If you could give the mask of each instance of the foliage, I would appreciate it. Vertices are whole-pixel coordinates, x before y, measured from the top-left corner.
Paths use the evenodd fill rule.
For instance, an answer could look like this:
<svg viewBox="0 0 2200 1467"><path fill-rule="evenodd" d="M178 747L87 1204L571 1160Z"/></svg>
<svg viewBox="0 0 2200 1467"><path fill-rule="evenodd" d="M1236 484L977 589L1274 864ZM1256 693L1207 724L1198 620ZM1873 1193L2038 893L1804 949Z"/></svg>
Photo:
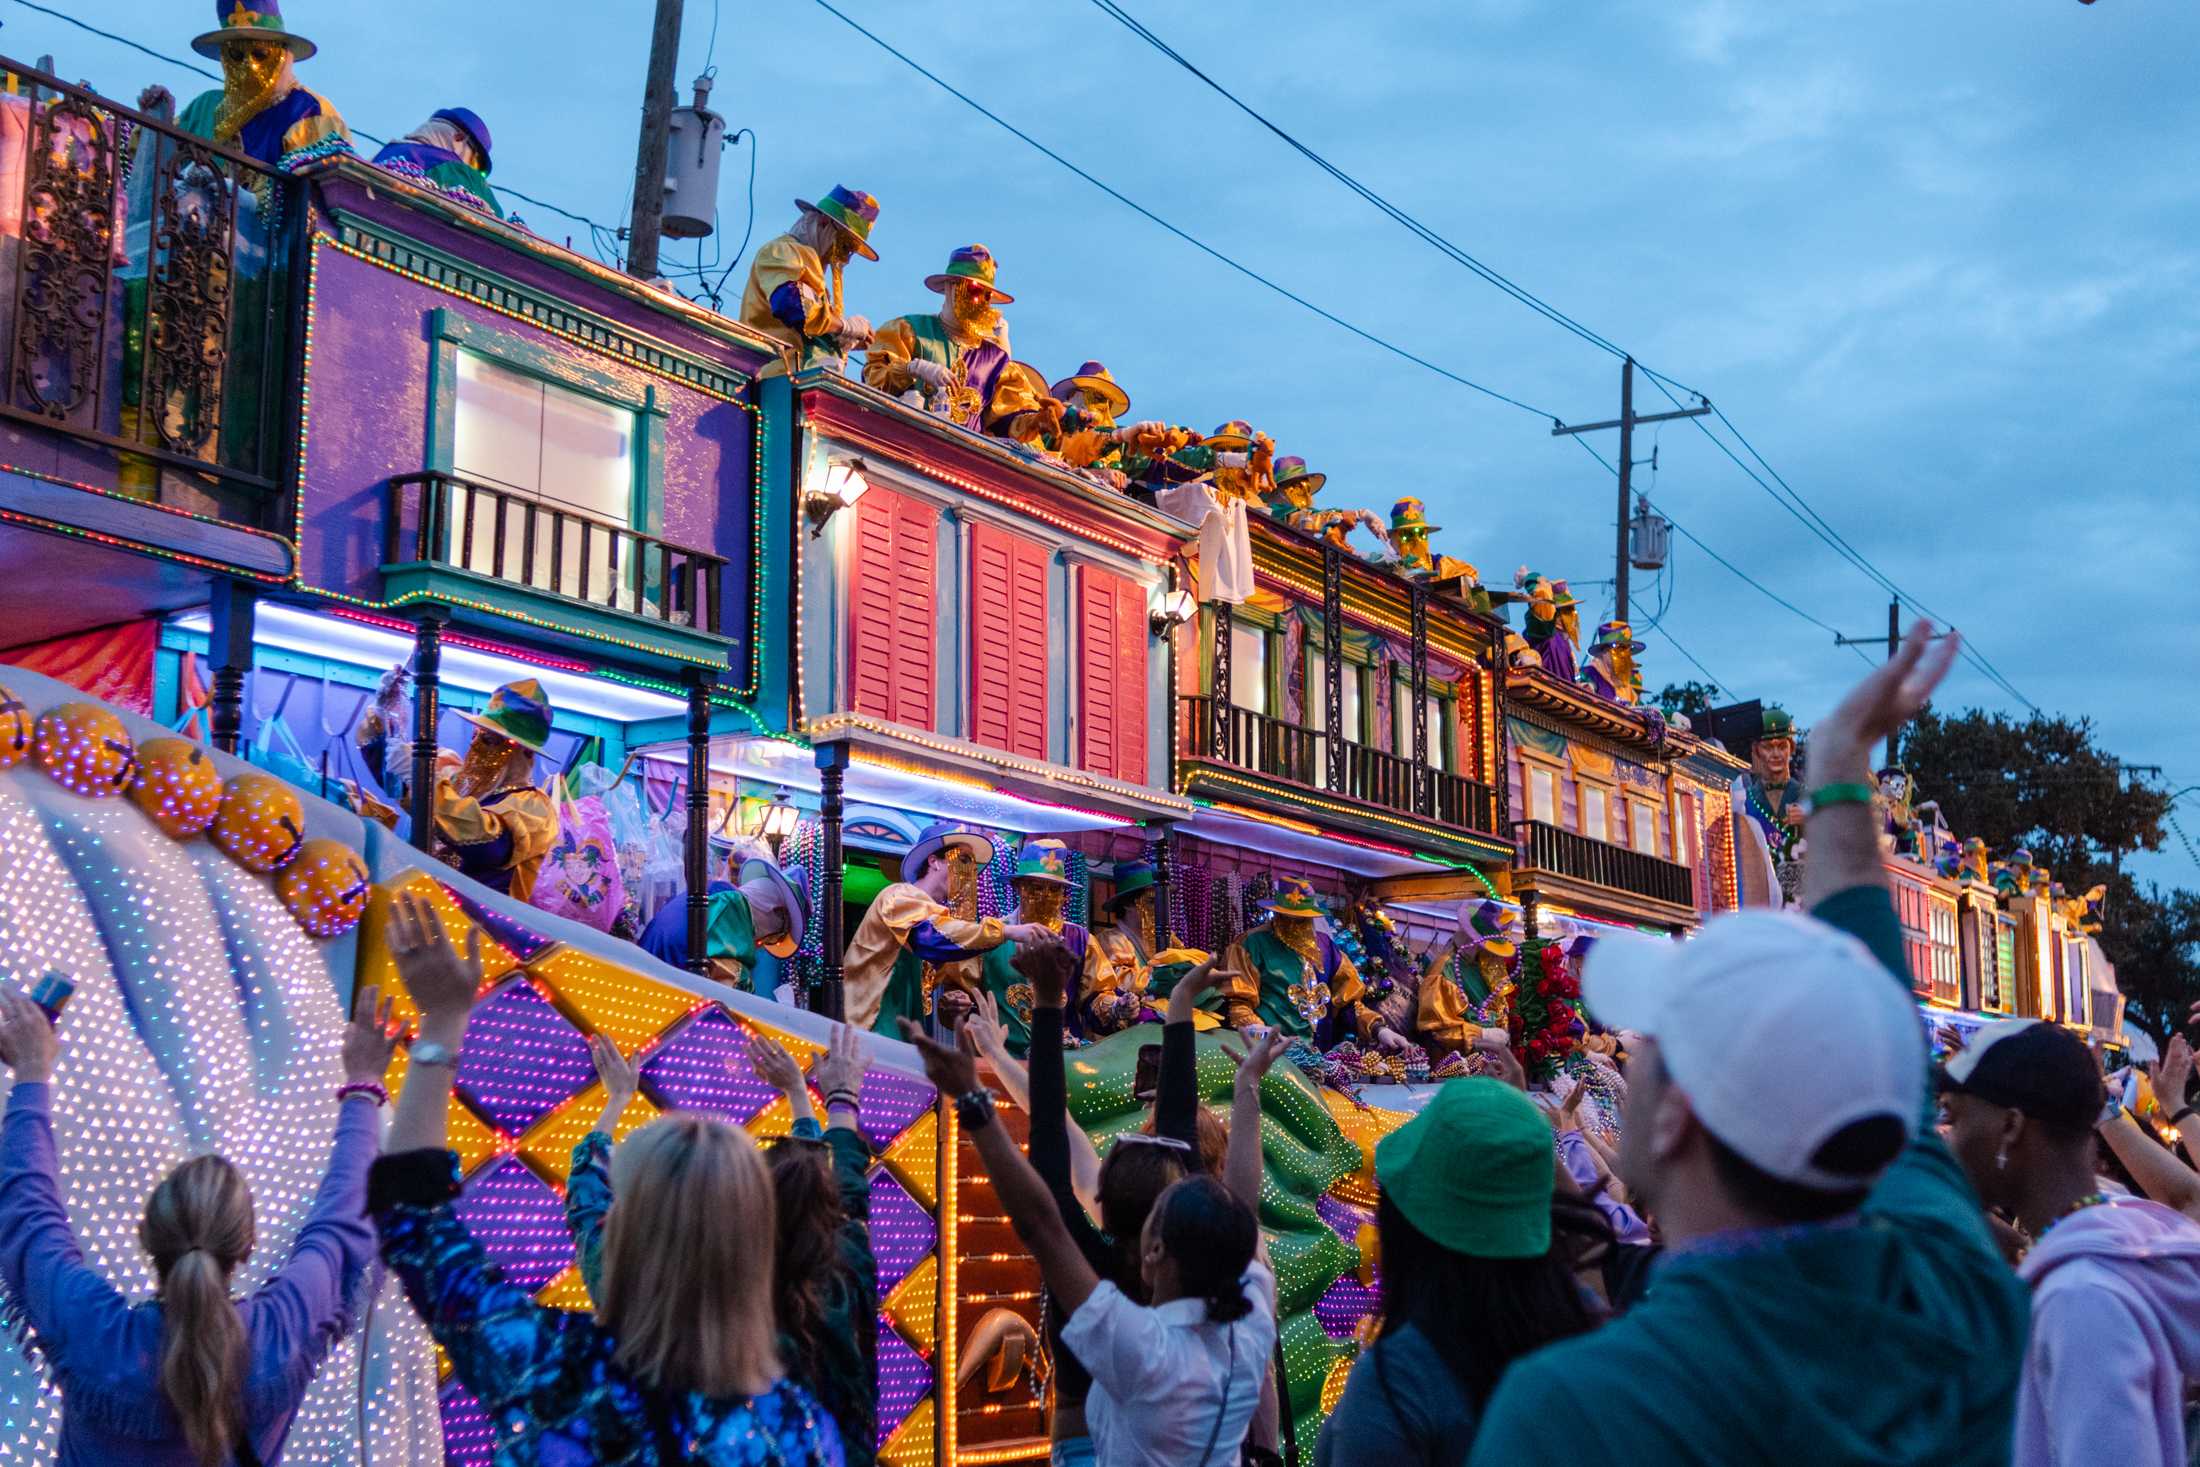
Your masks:
<svg viewBox="0 0 2200 1467"><path fill-rule="evenodd" d="M1681 684L1668 684L1655 696L1654 705L1669 718L1679 715L1696 721L1713 706L1718 694L1717 688L1692 680Z"/></svg>
<svg viewBox="0 0 2200 1467"><path fill-rule="evenodd" d="M1904 731L1900 763L1911 771L1918 798L1938 800L1945 823L1959 837L1982 837L1998 859L2024 845L2072 896L2099 884L2107 885L2100 942L2116 971L2133 1019L2159 1035L2176 1026L2191 1002L2200 998L2200 893L2140 885L2120 869L2124 854L2162 847L2170 804L2166 792L2128 777L2119 759L2096 743L2091 720L2036 714L2022 722L1976 709L1946 717L1928 708Z"/></svg>
<svg viewBox="0 0 2200 1467"><path fill-rule="evenodd" d="M1578 1050L1586 1027L1578 1006L1581 990L1562 949L1556 941L1537 939L1526 943L1520 950L1515 1007L1518 1024L1517 1042L1523 1067L1531 1081L1543 1081L1557 1073L1564 1061Z"/></svg>

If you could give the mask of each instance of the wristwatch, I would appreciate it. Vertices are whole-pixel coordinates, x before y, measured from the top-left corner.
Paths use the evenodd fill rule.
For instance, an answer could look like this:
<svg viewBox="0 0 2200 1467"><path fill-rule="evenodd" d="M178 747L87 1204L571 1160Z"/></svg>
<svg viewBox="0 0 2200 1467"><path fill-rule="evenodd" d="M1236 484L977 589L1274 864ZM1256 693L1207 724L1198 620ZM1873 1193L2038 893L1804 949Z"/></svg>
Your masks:
<svg viewBox="0 0 2200 1467"><path fill-rule="evenodd" d="M959 1119L964 1128L970 1130L980 1129L992 1123L994 1118L995 1104L992 1096L984 1090L973 1090L959 1095L955 1101Z"/></svg>
<svg viewBox="0 0 2200 1467"><path fill-rule="evenodd" d="M434 1041L417 1041L409 1049L409 1061L412 1066L432 1066L455 1065L459 1054L455 1049Z"/></svg>

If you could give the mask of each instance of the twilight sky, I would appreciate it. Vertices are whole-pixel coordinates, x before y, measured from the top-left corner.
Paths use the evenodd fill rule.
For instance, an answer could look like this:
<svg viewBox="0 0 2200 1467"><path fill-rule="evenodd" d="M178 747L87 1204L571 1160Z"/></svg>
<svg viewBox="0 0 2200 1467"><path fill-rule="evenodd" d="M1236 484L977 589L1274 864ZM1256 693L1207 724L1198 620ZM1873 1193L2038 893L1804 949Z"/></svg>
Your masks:
<svg viewBox="0 0 2200 1467"><path fill-rule="evenodd" d="M2185 63L2200 50L2200 7L2131 0L1792 0L1404 0L1340 7L1293 0L1122 0L1128 10L1254 107L1466 250L1654 367L1707 393L1843 537L1914 596L1951 617L2024 695L2046 709L2094 717L2109 748L2180 785L2200 781L2191 661L2200 614L2200 95ZM1609 592L1612 478L1539 417L1493 402L1350 335L1163 232L916 75L810 0L719 0L714 107L759 136L754 243L786 227L792 200L843 182L880 195L879 263L850 272L851 307L880 320L936 301L920 284L955 245L982 240L1000 258L1017 352L1053 376L1100 358L1146 415L1202 426L1244 416L1331 475L1324 503L1379 508L1414 492L1445 528L1436 544L1501 583L1521 564L1571 579L1593 614ZM1616 416L1618 363L1443 259L1083 0L946 7L832 0L889 42L1163 218L1328 310L1452 371L1575 422ZM472 105L497 133L497 180L607 224L626 220L649 0L343 4L290 0L288 20L323 48L300 74L362 130L395 137L444 104ZM1860 669L1857 657L1678 537L1665 583L1636 589L1649 686L1696 676L1675 639L1737 696L1783 701L1807 724ZM1813 617L1856 636L1884 629L1887 599L1684 422L1659 430L1654 497L1704 543ZM3 0L0 48L127 98L157 79L188 100L199 78ZM138 0L79 0L84 19L180 56L215 8ZM724 159L722 265L742 239L750 155L747 140ZM2024 709L1974 668L1962 667L1941 704ZM681 85L706 64L714 3L688 0ZM2192 886L2200 872L2174 840L2141 874ZM510 200L538 231L587 250L586 229Z"/></svg>

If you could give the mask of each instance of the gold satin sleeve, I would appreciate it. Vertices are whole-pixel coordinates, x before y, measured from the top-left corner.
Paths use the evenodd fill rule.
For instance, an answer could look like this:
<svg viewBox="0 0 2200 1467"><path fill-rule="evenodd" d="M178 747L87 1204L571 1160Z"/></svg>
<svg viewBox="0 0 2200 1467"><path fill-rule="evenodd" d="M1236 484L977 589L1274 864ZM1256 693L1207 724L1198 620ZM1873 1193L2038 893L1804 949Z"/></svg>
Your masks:
<svg viewBox="0 0 2200 1467"><path fill-rule="evenodd" d="M975 922L944 914L931 920L934 928L956 945L972 952L984 952L1000 946L1006 939L1005 928L1000 918L988 917Z"/></svg>
<svg viewBox="0 0 2200 1467"><path fill-rule="evenodd" d="M494 809L485 808L477 799L459 795L450 781L444 780L437 785L434 822L440 836L454 846L478 845L508 836L512 844L506 865L513 868L540 861L555 843L559 820L550 798L539 789L525 789L500 800Z"/></svg>
<svg viewBox="0 0 2200 1467"><path fill-rule="evenodd" d="M310 93L319 104L320 110L316 116L305 118L288 129L283 138L283 152L287 154L321 143L332 137L341 137L347 145L351 143L351 134L343 118L328 100L317 93Z"/></svg>
<svg viewBox="0 0 2200 1467"><path fill-rule="evenodd" d="M897 396L919 385L916 377L906 365L918 355L915 338L905 318L895 318L875 330L871 345L866 355L862 376L866 385Z"/></svg>
<svg viewBox="0 0 2200 1467"><path fill-rule="evenodd" d="M1252 960L1243 942L1240 938L1227 949L1222 966L1234 974L1215 988L1222 1000L1227 1023L1231 1027L1241 1029L1259 1023L1257 1008L1259 997L1259 970Z"/></svg>
<svg viewBox="0 0 2200 1467"><path fill-rule="evenodd" d="M987 433L1034 446L1057 425L1056 417L1045 408L1059 412L1060 404L1050 396L1043 378L1030 365L1012 360L1003 368L985 414L984 428Z"/></svg>
<svg viewBox="0 0 2200 1467"><path fill-rule="evenodd" d="M1432 963L1424 974L1418 992L1415 1025L1431 1043L1462 1050L1472 1047L1480 1033L1480 1027L1469 1021L1463 992L1448 972L1449 954L1443 961Z"/></svg>
<svg viewBox="0 0 2200 1467"><path fill-rule="evenodd" d="M790 236L782 235L768 242L757 252L743 296L743 323L785 342L793 335L786 323L770 311L770 299L783 285L794 284L810 293L801 334L814 336L823 332L832 313L822 266L815 253Z"/></svg>
<svg viewBox="0 0 2200 1467"><path fill-rule="evenodd" d="M1114 958L1104 946L1098 933L1089 933L1083 963L1081 987L1083 997L1088 1000L1101 995L1117 998L1126 988ZM1130 968L1131 981L1128 987L1131 992L1144 992L1146 979L1133 958Z"/></svg>

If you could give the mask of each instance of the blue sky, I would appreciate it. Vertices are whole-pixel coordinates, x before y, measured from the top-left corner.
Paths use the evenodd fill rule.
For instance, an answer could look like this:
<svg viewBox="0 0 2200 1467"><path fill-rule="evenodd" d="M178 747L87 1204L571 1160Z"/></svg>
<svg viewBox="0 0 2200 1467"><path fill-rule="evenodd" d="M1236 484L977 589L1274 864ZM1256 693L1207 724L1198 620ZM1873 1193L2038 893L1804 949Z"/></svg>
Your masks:
<svg viewBox="0 0 2200 1467"><path fill-rule="evenodd" d="M1915 596L1953 618L2018 689L2045 708L2094 717L2109 747L2181 784L2200 781L2190 663L2200 614L2200 169L2199 7L2128 0L1794 0L1410 0L1342 7L1287 0L1122 0L1129 10L1255 106L1424 222L1651 365L1708 393L1842 535ZM982 240L1000 257L1018 354L1056 375L1097 356L1132 393L1133 412L1201 426L1245 416L1331 476L1324 502L1375 507L1417 492L1445 530L1437 544L1502 581L1520 564L1573 579L1594 611L1611 569L1611 478L1546 424L1363 343L1175 240L939 91L807 0L721 1L715 106L758 136L755 239L785 228L793 199L842 182L880 195L879 263L850 273L851 307L881 319L929 304L920 282L955 245ZM1087 2L944 7L834 0L855 19L1169 221L1342 316L1460 374L1578 422L1616 414L1617 363L1483 284L1345 191ZM289 21L323 47L300 74L364 130L391 137L452 102L480 110L497 133L497 180L607 223L625 221L649 3L447 5L290 0ZM1678 539L1659 626L1636 619L1650 685L1696 676L1675 640L1739 696L1782 700L1807 723L1860 669L1854 655ZM1710 547L1819 620L1860 636L1885 627L1885 598L1684 423L1659 431L1655 497ZM187 98L196 78L3 0L0 47L122 96L155 79ZM212 10L145 0L83 0L84 18L180 56ZM746 217L747 142L725 159L723 250L737 246ZM688 0L682 85L706 64L712 0ZM1967 667L1942 704L2022 708ZM2200 884L2176 840L2142 874ZM553 239L579 226L519 205Z"/></svg>

